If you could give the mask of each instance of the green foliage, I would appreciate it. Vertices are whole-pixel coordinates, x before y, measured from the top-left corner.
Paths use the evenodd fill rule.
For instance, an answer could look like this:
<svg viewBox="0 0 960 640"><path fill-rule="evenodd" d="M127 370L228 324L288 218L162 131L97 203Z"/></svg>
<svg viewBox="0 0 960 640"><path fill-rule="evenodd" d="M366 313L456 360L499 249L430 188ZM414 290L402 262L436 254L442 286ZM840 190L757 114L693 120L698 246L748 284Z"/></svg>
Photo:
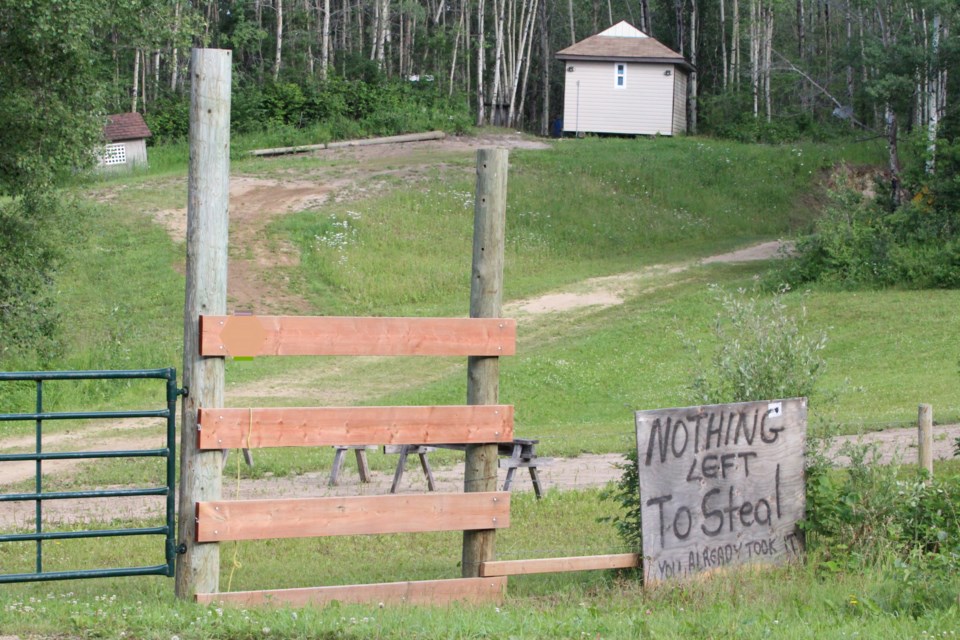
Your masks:
<svg viewBox="0 0 960 640"><path fill-rule="evenodd" d="M52 277L59 255L57 244L48 232L62 217L58 215L59 203L52 197L32 216L22 200L0 203L0 337L0 362L7 367L18 361L32 362L34 352L40 362L47 361L57 353L56 329L58 314L51 305L54 291Z"/></svg>
<svg viewBox="0 0 960 640"><path fill-rule="evenodd" d="M375 73L370 80L348 80L340 76L332 76L326 81L308 80L300 83L283 79L260 84L237 73L231 97L231 129L234 134L284 132L285 144L294 145L440 129L452 133L462 133L470 128L471 116L463 104L438 93L431 83L413 83L389 79ZM145 118L154 135L153 144L185 139L189 130L189 97L169 95L153 103Z"/></svg>
<svg viewBox="0 0 960 640"><path fill-rule="evenodd" d="M807 396L813 393L815 385L823 370L822 351L827 340L824 332L811 333L805 329L802 315L798 320L789 310L784 300L785 293L778 293L767 299L748 297L742 289L733 294L712 286L712 294L717 310L713 328L714 352L706 361L699 344L688 342L695 352L698 366L690 386L691 402L697 404L716 404ZM616 484L604 496L620 505L621 514L609 518L624 541L639 552L642 542L642 507L639 488L638 454L634 446L627 453L628 462L621 466L623 474Z"/></svg>
<svg viewBox="0 0 960 640"><path fill-rule="evenodd" d="M930 609L944 609L954 603L952 578L960 568L960 540L956 535L960 521L960 477L954 474L942 480L925 478L925 473L877 463L875 448L864 445L848 445L840 451L852 460L849 468L842 471L833 470L821 455L807 470L807 516L804 522L808 548L820 572L829 575L842 571L862 571L867 567L876 568L885 578L872 592L863 596L890 613L918 616Z"/></svg>
<svg viewBox="0 0 960 640"><path fill-rule="evenodd" d="M616 484L604 490L601 496L604 500L612 501L618 504L620 508L618 515L600 517L600 522L608 522L612 524L623 542L632 550L637 553L642 552L642 504L639 491L639 455L636 447L631 447L626 454L626 462L617 466L623 472Z"/></svg>
<svg viewBox="0 0 960 640"><path fill-rule="evenodd" d="M58 243L71 236L61 228L71 223L56 195L57 186L92 164L101 135L102 113L101 85L97 81L90 33L103 6L98 0L63 0L59 2L17 2L0 5L0 363L9 364L12 357L21 362L42 362L54 353L57 312L52 306L52 280L57 265Z"/></svg>
<svg viewBox="0 0 960 640"><path fill-rule="evenodd" d="M90 32L96 23L102 4L99 0L63 0L59 2L5 2L0 9L0 194L29 197L35 194L44 194L66 176L92 164L103 124L101 88L97 81Z"/></svg>
<svg viewBox="0 0 960 640"><path fill-rule="evenodd" d="M150 110L143 116L153 136L147 140L149 145L156 146L186 140L189 132L189 113L190 109L189 100L175 94L170 94L159 99L152 104Z"/></svg>
<svg viewBox="0 0 960 640"><path fill-rule="evenodd" d="M845 188L831 194L831 203L815 224L813 233L798 240L796 258L786 262L776 275L779 280L795 284L814 281L829 283L846 288L900 286L919 289L960 287L960 218L955 210L933 205L934 196L923 190L911 201L892 211L882 204L885 198L865 198L858 192Z"/></svg>
<svg viewBox="0 0 960 640"><path fill-rule="evenodd" d="M785 293L779 292L768 298L747 295L743 290L733 294L714 287L714 297L719 308L713 329L716 346L711 357L705 359L697 344L693 344L699 365L691 385L692 401L699 404L715 404L781 398L811 396L824 367L822 352L826 343L826 334L822 331L811 335L804 325L805 309L801 306L799 318L790 313L784 299Z"/></svg>

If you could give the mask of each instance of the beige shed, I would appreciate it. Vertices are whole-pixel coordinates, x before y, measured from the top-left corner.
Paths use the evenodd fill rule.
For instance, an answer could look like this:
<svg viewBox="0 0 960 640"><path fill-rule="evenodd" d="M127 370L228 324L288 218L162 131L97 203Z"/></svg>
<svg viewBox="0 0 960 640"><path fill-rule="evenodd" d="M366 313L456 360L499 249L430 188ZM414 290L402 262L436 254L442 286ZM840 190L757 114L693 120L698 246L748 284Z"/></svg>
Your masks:
<svg viewBox="0 0 960 640"><path fill-rule="evenodd" d="M555 56L565 64L563 131L574 134L595 133L646 135L675 135L687 132L686 104L688 75L694 69L684 57L626 22L621 22L612 27L560 51Z"/></svg>
<svg viewBox="0 0 960 640"><path fill-rule="evenodd" d="M141 114L134 112L109 115L103 133L106 144L100 156L100 167L106 169L117 167L131 167L147 163L147 156L146 139L152 135Z"/></svg>

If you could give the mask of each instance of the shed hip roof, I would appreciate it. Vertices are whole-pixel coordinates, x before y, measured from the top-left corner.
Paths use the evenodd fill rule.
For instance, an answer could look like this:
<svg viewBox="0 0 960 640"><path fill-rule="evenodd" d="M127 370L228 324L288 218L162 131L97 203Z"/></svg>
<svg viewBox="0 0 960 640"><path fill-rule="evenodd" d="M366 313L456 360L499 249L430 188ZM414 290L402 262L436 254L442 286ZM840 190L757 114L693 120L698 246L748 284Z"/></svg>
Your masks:
<svg viewBox="0 0 960 640"><path fill-rule="evenodd" d="M143 118L139 113L133 112L131 113L112 114L107 116L107 123L104 127L104 136L108 142L115 142L128 140L148 138L152 135Z"/></svg>
<svg viewBox="0 0 960 640"><path fill-rule="evenodd" d="M622 22L605 31L582 40L556 53L556 58L563 60L587 60L594 61L615 60L675 64L690 72L694 69L683 56L625 22Z"/></svg>

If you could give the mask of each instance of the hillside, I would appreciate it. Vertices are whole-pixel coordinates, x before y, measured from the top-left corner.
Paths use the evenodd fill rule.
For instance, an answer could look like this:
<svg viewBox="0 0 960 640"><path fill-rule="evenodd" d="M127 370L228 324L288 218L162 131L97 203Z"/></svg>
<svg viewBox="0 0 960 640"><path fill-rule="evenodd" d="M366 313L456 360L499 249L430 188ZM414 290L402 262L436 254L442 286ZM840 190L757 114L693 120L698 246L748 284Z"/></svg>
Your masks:
<svg viewBox="0 0 960 640"><path fill-rule="evenodd" d="M518 406L518 424L525 432L549 438L548 452L621 451L629 444L629 410L684 403L694 361L688 343L710 344L709 328L716 309L706 286L752 287L764 264L698 263L702 258L793 234L813 220L832 166L844 161L857 166L877 157L877 147L805 145L774 147L698 139L532 141L493 130L471 138L233 162L230 310L345 315L465 315L472 211L472 148L493 144L513 145L509 190L506 295L521 317L520 355L504 365L503 395ZM182 167L114 179L87 189L87 214L77 231L83 235L58 283L64 330L62 355L55 368L137 368L177 365L180 361L185 173ZM847 292L819 289L787 296L793 307L804 305L811 328L828 330L827 369L818 415L848 431L909 423L919 402L933 402L938 421L960 416L954 389L949 335L956 335L955 292ZM459 402L465 390L459 363L298 360L229 363L228 401L234 405L405 402ZM577 293L598 282L619 304L582 306L551 314L529 314L521 302L543 295ZM109 390L90 385L52 395L50 402L78 400L116 405L138 401L138 389ZM899 366L907 354L927 360L920 369ZM576 434L585 427L596 436L588 443Z"/></svg>

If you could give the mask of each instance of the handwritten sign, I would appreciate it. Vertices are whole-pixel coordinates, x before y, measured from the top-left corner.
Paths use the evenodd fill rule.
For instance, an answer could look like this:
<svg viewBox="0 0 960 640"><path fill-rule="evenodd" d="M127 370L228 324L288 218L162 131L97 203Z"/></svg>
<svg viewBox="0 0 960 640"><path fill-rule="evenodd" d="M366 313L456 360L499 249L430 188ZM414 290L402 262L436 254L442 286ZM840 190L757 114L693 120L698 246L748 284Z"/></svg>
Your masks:
<svg viewBox="0 0 960 640"><path fill-rule="evenodd" d="M797 524L804 516L805 501L803 464L806 430L806 398L681 408L636 412L645 582L650 584L669 579L683 578L727 567L755 563L778 564L796 557L804 550Z"/></svg>

